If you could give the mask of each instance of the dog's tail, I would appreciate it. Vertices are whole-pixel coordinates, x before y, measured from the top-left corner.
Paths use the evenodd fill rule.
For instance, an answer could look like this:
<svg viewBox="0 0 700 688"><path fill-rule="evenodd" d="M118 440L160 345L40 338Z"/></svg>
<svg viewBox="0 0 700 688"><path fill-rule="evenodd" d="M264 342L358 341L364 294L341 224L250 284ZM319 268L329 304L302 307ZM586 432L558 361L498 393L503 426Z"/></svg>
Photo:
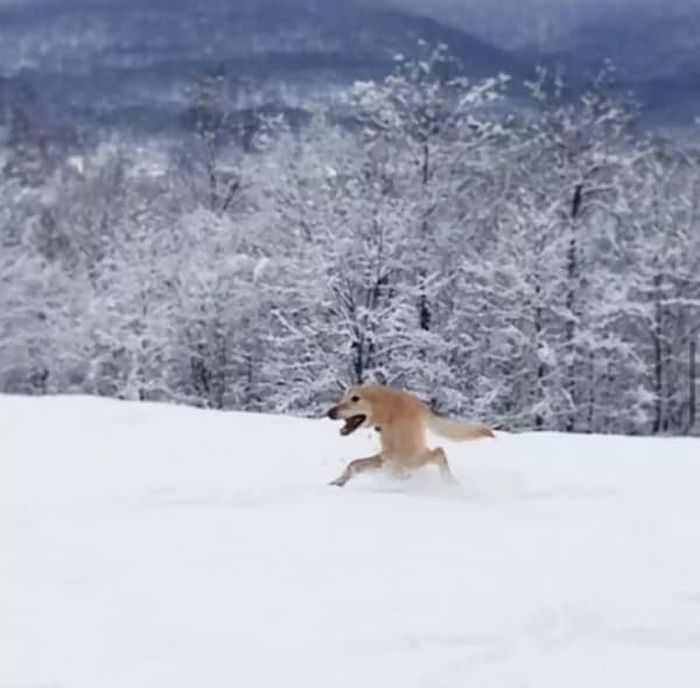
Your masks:
<svg viewBox="0 0 700 688"><path fill-rule="evenodd" d="M483 424L475 423L465 423L444 418L429 412L426 416L426 421L428 428L437 434L446 438L454 440L469 440L496 436L491 428Z"/></svg>

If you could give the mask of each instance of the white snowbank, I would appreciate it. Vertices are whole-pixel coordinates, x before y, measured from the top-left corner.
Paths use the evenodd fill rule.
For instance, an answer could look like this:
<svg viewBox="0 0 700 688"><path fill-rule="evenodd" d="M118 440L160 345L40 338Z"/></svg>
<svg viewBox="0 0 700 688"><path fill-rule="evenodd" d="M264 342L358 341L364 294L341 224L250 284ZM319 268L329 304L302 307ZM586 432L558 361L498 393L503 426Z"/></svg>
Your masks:
<svg viewBox="0 0 700 688"><path fill-rule="evenodd" d="M408 482L363 476L343 489L325 486L350 459L370 451L375 439L370 432L342 439L334 422L215 412L84 398L0 398L1 509L0 514L0 687L90 688L374 687L654 687L695 688L700 680L700 441L542 434L502 435L496 440L445 446L461 488L446 487L428 470Z"/></svg>

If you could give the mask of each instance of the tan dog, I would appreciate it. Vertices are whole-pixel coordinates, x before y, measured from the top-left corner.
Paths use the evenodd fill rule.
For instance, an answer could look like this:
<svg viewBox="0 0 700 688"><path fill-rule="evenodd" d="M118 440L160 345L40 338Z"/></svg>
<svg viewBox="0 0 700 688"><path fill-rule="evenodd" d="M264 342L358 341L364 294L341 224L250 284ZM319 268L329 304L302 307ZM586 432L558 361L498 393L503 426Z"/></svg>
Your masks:
<svg viewBox="0 0 700 688"><path fill-rule="evenodd" d="M413 469L429 464L436 464L446 478L455 481L442 448L428 449L425 439L426 428L440 435L453 440L466 440L494 436L492 430L485 425L460 423L437 416L420 401L409 393L391 387L376 385L350 386L341 401L328 412L330 419L344 419L345 423L340 431L342 435L348 435L361 427L375 427L380 434L381 450L377 455L352 461L340 477L329 484L342 486L356 474L371 469L388 468L394 474L399 476Z"/></svg>

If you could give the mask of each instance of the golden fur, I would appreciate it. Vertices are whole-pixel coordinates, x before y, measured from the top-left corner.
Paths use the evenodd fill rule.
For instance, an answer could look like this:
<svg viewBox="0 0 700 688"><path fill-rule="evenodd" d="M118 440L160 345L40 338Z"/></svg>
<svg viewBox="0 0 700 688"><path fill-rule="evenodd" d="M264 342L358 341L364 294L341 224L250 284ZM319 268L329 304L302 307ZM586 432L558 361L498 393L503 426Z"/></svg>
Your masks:
<svg viewBox="0 0 700 688"><path fill-rule="evenodd" d="M340 434L347 435L361 427L373 427L378 430L381 443L381 452L373 456L352 461L343 473L330 484L341 486L358 473L372 469L387 468L396 475L404 474L408 471L429 464L437 465L445 477L454 481L445 453L441 447L432 450L427 447L425 437L426 429L453 440L464 440L495 436L491 429L481 424L468 424L450 420L437 416L421 401L407 392L387 386L373 385L358 385L349 388L339 403L328 411L329 418L346 420Z"/></svg>

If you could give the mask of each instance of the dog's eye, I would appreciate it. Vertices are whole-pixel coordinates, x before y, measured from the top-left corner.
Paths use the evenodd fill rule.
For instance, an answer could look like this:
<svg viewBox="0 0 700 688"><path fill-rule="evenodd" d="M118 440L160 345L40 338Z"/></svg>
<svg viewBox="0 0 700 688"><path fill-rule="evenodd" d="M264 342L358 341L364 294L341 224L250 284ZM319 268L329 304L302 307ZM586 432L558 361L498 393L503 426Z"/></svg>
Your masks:
<svg viewBox="0 0 700 688"><path fill-rule="evenodd" d="M351 401L354 403L358 402L360 400L359 396L355 395L351 397Z"/></svg>

